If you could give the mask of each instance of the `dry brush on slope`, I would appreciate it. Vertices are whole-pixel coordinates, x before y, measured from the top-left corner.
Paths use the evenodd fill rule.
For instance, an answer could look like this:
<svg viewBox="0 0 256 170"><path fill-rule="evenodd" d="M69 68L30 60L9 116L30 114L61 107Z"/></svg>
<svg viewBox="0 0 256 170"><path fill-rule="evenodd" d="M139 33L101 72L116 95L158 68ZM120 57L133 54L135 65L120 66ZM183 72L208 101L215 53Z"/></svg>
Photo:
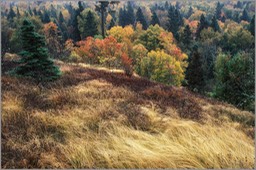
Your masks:
<svg viewBox="0 0 256 170"><path fill-rule="evenodd" d="M58 62L64 74L60 80L43 85L38 85L27 79L15 78L4 75L2 77L2 168L9 168L254 168L254 115L249 112L239 110L232 106L202 97L181 88L177 88L149 81L136 76L128 77L121 72L117 72L85 65L75 65Z"/></svg>

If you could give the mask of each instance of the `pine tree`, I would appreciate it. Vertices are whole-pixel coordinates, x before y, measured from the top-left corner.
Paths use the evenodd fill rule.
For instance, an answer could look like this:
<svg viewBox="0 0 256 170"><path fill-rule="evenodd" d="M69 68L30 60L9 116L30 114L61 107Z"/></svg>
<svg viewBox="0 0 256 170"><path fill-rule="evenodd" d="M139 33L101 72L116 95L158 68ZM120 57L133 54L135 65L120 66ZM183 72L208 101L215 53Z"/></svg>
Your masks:
<svg viewBox="0 0 256 170"><path fill-rule="evenodd" d="M52 4L51 5L50 13L51 17L56 18L57 18L57 15L56 10Z"/></svg>
<svg viewBox="0 0 256 170"><path fill-rule="evenodd" d="M28 12L30 16L33 16L33 13L30 6L29 5Z"/></svg>
<svg viewBox="0 0 256 170"><path fill-rule="evenodd" d="M204 74L202 66L202 60L200 55L197 49L195 48L192 56L189 60L189 63L186 72L186 78L188 82L188 85L191 90L194 90L201 91L201 90L205 84L204 78Z"/></svg>
<svg viewBox="0 0 256 170"><path fill-rule="evenodd" d="M109 30L116 25L115 22L114 18L112 18L108 27Z"/></svg>
<svg viewBox="0 0 256 170"><path fill-rule="evenodd" d="M246 21L250 22L250 18L246 9L244 9L242 15L240 19Z"/></svg>
<svg viewBox="0 0 256 170"><path fill-rule="evenodd" d="M218 20L222 19L221 18L222 10L223 5L220 4L220 2L218 2L216 8L215 15Z"/></svg>
<svg viewBox="0 0 256 170"><path fill-rule="evenodd" d="M71 20L72 18L71 22L72 22L71 24L73 28L73 31L71 35L72 35L72 39L76 42L81 40L81 38L78 26L78 19L77 19L80 14L83 10L82 4L80 0L78 3L79 8L75 10L73 10Z"/></svg>
<svg viewBox="0 0 256 170"><path fill-rule="evenodd" d="M153 26L157 24L160 26L160 22L158 17L155 11L154 11L152 16L151 25L153 25Z"/></svg>
<svg viewBox="0 0 256 170"><path fill-rule="evenodd" d="M19 18L21 16L19 10L18 6L17 8L17 17Z"/></svg>
<svg viewBox="0 0 256 170"><path fill-rule="evenodd" d="M136 21L141 23L142 25L142 27L145 31L147 29L148 25L143 13L140 7L139 7L136 14Z"/></svg>
<svg viewBox="0 0 256 170"><path fill-rule="evenodd" d="M190 6L188 13L186 15L187 20L193 13L193 8Z"/></svg>
<svg viewBox="0 0 256 170"><path fill-rule="evenodd" d="M33 11L34 15L37 16L38 14L36 8L34 8Z"/></svg>
<svg viewBox="0 0 256 170"><path fill-rule="evenodd" d="M200 22L197 29L196 34L197 39L200 38L200 34L202 30L208 28L209 25L204 15L202 14L200 18Z"/></svg>
<svg viewBox="0 0 256 170"><path fill-rule="evenodd" d="M130 1L128 1L127 8L127 12L126 17L127 15L126 24L127 25L134 25L135 20L135 16L133 7Z"/></svg>
<svg viewBox="0 0 256 170"><path fill-rule="evenodd" d="M226 19L225 15L224 14L221 18L221 22L225 23Z"/></svg>
<svg viewBox="0 0 256 170"><path fill-rule="evenodd" d="M242 9L243 7L243 5L239 0L235 6L233 7L238 8Z"/></svg>
<svg viewBox="0 0 256 170"><path fill-rule="evenodd" d="M16 17L16 15L13 9L13 6L10 5L10 10L7 16L8 21L9 20L13 20L14 17Z"/></svg>
<svg viewBox="0 0 256 170"><path fill-rule="evenodd" d="M34 26L29 20L25 19L21 28L21 38L23 47L23 51L20 54L22 57L19 62L20 64L17 68L13 70L14 73L21 76L33 78L38 82L52 81L60 77L61 73L58 67L55 66L53 61L49 58L44 37L35 32L35 30Z"/></svg>
<svg viewBox="0 0 256 170"><path fill-rule="evenodd" d="M45 9L42 22L44 23L48 23L51 22L50 17L47 11Z"/></svg>
<svg viewBox="0 0 256 170"><path fill-rule="evenodd" d="M179 28L183 25L183 20L181 15L178 9L175 9L172 5L169 9L168 14L168 21L167 25L168 27L168 31L172 32L174 36L176 39L177 40L179 39L179 35L178 32Z"/></svg>
<svg viewBox="0 0 256 170"><path fill-rule="evenodd" d="M249 30L254 37L255 35L255 15L254 15L251 21L249 26Z"/></svg>
<svg viewBox="0 0 256 170"><path fill-rule="evenodd" d="M169 2L167 1L166 0L165 4L164 8L165 6L165 10L168 10L169 8Z"/></svg>
<svg viewBox="0 0 256 170"><path fill-rule="evenodd" d="M64 21L65 23L65 20L61 11L59 14L59 22L61 25Z"/></svg>
<svg viewBox="0 0 256 170"><path fill-rule="evenodd" d="M91 36L93 37L98 34L98 32L97 23L95 18L91 11L89 11L85 19L86 21L84 29L84 34L85 32L84 36L86 37Z"/></svg>
<svg viewBox="0 0 256 170"><path fill-rule="evenodd" d="M192 38L192 33L189 25L186 25L185 30L184 28L183 42L187 47L191 42Z"/></svg>
<svg viewBox="0 0 256 170"><path fill-rule="evenodd" d="M119 23L118 24L123 27L125 26L124 16L124 12L123 8L120 8L119 13L119 18L118 16L119 20Z"/></svg>
<svg viewBox="0 0 256 170"><path fill-rule="evenodd" d="M212 21L210 25L216 33L218 31L219 33L220 29L220 28L217 20L215 16L213 16Z"/></svg>

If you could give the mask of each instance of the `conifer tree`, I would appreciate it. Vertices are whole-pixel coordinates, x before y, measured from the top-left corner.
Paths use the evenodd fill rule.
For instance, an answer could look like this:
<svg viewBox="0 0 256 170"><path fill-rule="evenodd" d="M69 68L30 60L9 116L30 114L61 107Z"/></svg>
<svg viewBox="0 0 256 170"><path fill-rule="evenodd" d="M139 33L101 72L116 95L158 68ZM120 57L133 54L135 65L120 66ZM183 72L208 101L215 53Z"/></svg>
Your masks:
<svg viewBox="0 0 256 170"><path fill-rule="evenodd" d="M36 8L34 8L33 11L34 15L37 16L38 14Z"/></svg>
<svg viewBox="0 0 256 170"><path fill-rule="evenodd" d="M184 30L183 43L187 46L191 43L192 37L192 33L189 25L186 25L185 29Z"/></svg>
<svg viewBox="0 0 256 170"><path fill-rule="evenodd" d="M76 42L81 40L81 38L78 26L78 16L80 16L80 14L83 10L82 4L80 0L78 3L79 8L73 11L72 14L73 17L71 17L72 21L71 21L72 23L73 31L71 35L72 35L72 39Z"/></svg>
<svg viewBox="0 0 256 170"><path fill-rule="evenodd" d="M125 26L124 14L125 16L123 8L120 8L119 13L119 23L118 24L123 27Z"/></svg>
<svg viewBox="0 0 256 170"><path fill-rule="evenodd" d="M17 8L17 17L19 18L21 16L19 10L18 6Z"/></svg>
<svg viewBox="0 0 256 170"><path fill-rule="evenodd" d="M222 8L224 6L219 3L221 2L218 2L216 8L215 15L218 20L222 19L221 18Z"/></svg>
<svg viewBox="0 0 256 170"><path fill-rule="evenodd" d="M249 26L249 30L254 37L255 35L255 15L254 15L251 21Z"/></svg>
<svg viewBox="0 0 256 170"><path fill-rule="evenodd" d="M28 12L30 16L33 16L33 13L30 6L29 5Z"/></svg>
<svg viewBox="0 0 256 170"><path fill-rule="evenodd" d="M168 10L169 8L169 2L167 0L165 3L165 10Z"/></svg>
<svg viewBox="0 0 256 170"><path fill-rule="evenodd" d="M131 2L129 1L128 0L127 8L127 12L126 16L127 14L126 25L134 25L135 20L135 16L133 7Z"/></svg>
<svg viewBox="0 0 256 170"><path fill-rule="evenodd" d="M95 16L91 13L93 12L89 11L85 19L86 23L85 21L84 32L84 36L86 37L91 36L93 37L98 34L97 22L96 21Z"/></svg>
<svg viewBox="0 0 256 170"><path fill-rule="evenodd" d="M167 25L168 27L168 31L172 32L174 36L178 41L179 37L178 31L181 25L182 27L183 23L183 20L181 15L178 9L176 9L172 6L171 6L168 12L168 21Z"/></svg>
<svg viewBox="0 0 256 170"><path fill-rule="evenodd" d="M152 17L151 24L152 26L153 24L153 26L157 24L160 26L160 22L158 17L155 11L154 11L152 16L151 19Z"/></svg>
<svg viewBox="0 0 256 170"><path fill-rule="evenodd" d="M193 8L190 6L188 13L186 15L187 20L193 13Z"/></svg>
<svg viewBox="0 0 256 170"><path fill-rule="evenodd" d="M113 27L115 26L115 22L114 18L112 18L108 27L109 30Z"/></svg>
<svg viewBox="0 0 256 170"><path fill-rule="evenodd" d="M61 73L58 67L55 66L53 61L49 58L44 37L35 32L35 30L34 26L29 20L25 19L21 28L21 38L22 42L23 50L20 54L22 57L19 62L20 64L17 68L13 70L14 73L21 76L33 78L34 79L38 82L52 81L60 77Z"/></svg>
<svg viewBox="0 0 256 170"><path fill-rule="evenodd" d="M9 20L13 20L14 17L16 17L16 15L13 9L13 6L10 5L10 10L7 16L8 21Z"/></svg>
<svg viewBox="0 0 256 170"><path fill-rule="evenodd" d="M246 21L250 22L250 18L246 9L244 9L242 15L240 19Z"/></svg>
<svg viewBox="0 0 256 170"><path fill-rule="evenodd" d="M220 29L220 28L217 20L215 16L213 16L212 21L210 25L216 33L218 31L219 33Z"/></svg>
<svg viewBox="0 0 256 170"><path fill-rule="evenodd" d="M197 39L200 38L200 34L202 30L208 28L209 25L203 13L200 18L200 22L197 29L196 35Z"/></svg>
<svg viewBox="0 0 256 170"><path fill-rule="evenodd" d="M142 25L142 27L145 31L147 29L148 25L143 13L140 7L139 7L136 14L136 21L141 23Z"/></svg>
<svg viewBox="0 0 256 170"><path fill-rule="evenodd" d="M205 84L204 78L204 74L202 66L202 59L196 47L194 47L194 51L191 57L190 59L189 57L189 63L186 72L186 78L188 82L188 85L191 90L194 90L201 91L201 90Z"/></svg>
<svg viewBox="0 0 256 170"><path fill-rule="evenodd" d="M59 22L61 25L64 21L65 23L65 20L61 11L59 14Z"/></svg>
<svg viewBox="0 0 256 170"><path fill-rule="evenodd" d="M51 21L50 18L50 17L47 11L45 9L42 22L45 23L49 23Z"/></svg>

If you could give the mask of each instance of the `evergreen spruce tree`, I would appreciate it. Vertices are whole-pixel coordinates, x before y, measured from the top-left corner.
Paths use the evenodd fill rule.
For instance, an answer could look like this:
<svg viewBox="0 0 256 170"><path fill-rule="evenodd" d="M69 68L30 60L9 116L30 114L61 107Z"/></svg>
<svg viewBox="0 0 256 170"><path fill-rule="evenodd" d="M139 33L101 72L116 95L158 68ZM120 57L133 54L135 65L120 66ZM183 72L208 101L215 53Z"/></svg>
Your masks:
<svg viewBox="0 0 256 170"><path fill-rule="evenodd" d="M35 32L35 30L34 26L29 20L25 19L21 28L21 37L23 48L23 50L20 54L22 57L19 62L20 64L17 68L13 70L14 73L21 76L33 78L34 79L38 82L52 81L60 77L61 73L58 67L55 66L53 61L49 58L44 37Z"/></svg>
<svg viewBox="0 0 256 170"><path fill-rule="evenodd" d="M65 23L65 20L61 11L59 14L59 22L61 25L64 21Z"/></svg>
<svg viewBox="0 0 256 170"><path fill-rule="evenodd" d="M164 8L165 6L165 10L168 10L169 8L169 2L167 1L166 0L165 4Z"/></svg>
<svg viewBox="0 0 256 170"><path fill-rule="evenodd" d="M153 25L153 26L157 24L160 26L160 22L158 17L155 11L154 11L152 16L151 25Z"/></svg>
<svg viewBox="0 0 256 170"><path fill-rule="evenodd" d="M98 34L98 30L97 23L95 17L92 13L93 12L89 11L85 19L86 21L84 29L84 36L86 37L91 36L93 37Z"/></svg>
<svg viewBox="0 0 256 170"><path fill-rule="evenodd" d="M7 16L7 19L12 21L15 16L16 18L16 15L13 9L13 6L10 5L10 10Z"/></svg>
<svg viewBox="0 0 256 170"><path fill-rule="evenodd" d="M223 5L220 4L220 2L218 2L216 8L215 15L218 20L222 19L221 18L221 16L222 10L221 12Z"/></svg>
<svg viewBox="0 0 256 170"><path fill-rule="evenodd" d="M188 13L186 15L187 20L193 13L193 8L190 6Z"/></svg>
<svg viewBox="0 0 256 170"><path fill-rule="evenodd" d="M44 23L48 23L51 22L50 17L47 11L45 9L42 22Z"/></svg>
<svg viewBox="0 0 256 170"><path fill-rule="evenodd" d="M218 31L219 33L220 29L219 25L215 16L213 16L212 21L210 25L216 33Z"/></svg>
<svg viewBox="0 0 256 170"><path fill-rule="evenodd" d="M254 15L251 21L249 26L249 30L254 37L255 35L255 15Z"/></svg>
<svg viewBox="0 0 256 170"><path fill-rule="evenodd" d="M181 15L178 9L175 9L172 5L169 9L168 14L168 21L167 25L168 27L168 31L172 32L174 36L177 39L175 40L179 40L179 36L178 31L181 25L182 27L183 23L183 20Z"/></svg>
<svg viewBox="0 0 256 170"><path fill-rule="evenodd" d="M202 14L200 18L200 22L197 29L196 34L196 38L199 39L200 38L200 34L202 30L208 28L209 25L204 15Z"/></svg>
<svg viewBox="0 0 256 170"><path fill-rule="evenodd" d="M36 8L34 8L33 11L34 15L37 16L38 14Z"/></svg>
<svg viewBox="0 0 256 170"><path fill-rule="evenodd" d="M235 6L235 8L239 8L242 9L243 7L243 5L239 0Z"/></svg>
<svg viewBox="0 0 256 170"><path fill-rule="evenodd" d="M221 22L225 23L226 19L225 15L224 14L221 18Z"/></svg>
<svg viewBox="0 0 256 170"><path fill-rule="evenodd" d="M30 16L33 16L33 13L30 6L29 5L28 12Z"/></svg>
<svg viewBox="0 0 256 170"><path fill-rule="evenodd" d="M133 7L131 2L129 1L128 0L127 8L127 12L126 16L127 14L126 25L134 25L135 20L134 7Z"/></svg>
<svg viewBox="0 0 256 170"><path fill-rule="evenodd" d="M242 15L240 19L246 21L250 22L250 18L246 9L244 9Z"/></svg>
<svg viewBox="0 0 256 170"><path fill-rule="evenodd" d="M185 30L184 28L183 42L186 46L190 45L192 38L192 33L189 25L186 25Z"/></svg>
<svg viewBox="0 0 256 170"><path fill-rule="evenodd" d="M147 29L148 25L143 13L140 7L139 7L136 14L136 21L141 23L142 25L142 27L145 31Z"/></svg>
<svg viewBox="0 0 256 170"><path fill-rule="evenodd" d="M73 28L73 31L71 35L72 35L72 39L76 42L81 40L81 38L78 26L78 19L77 19L80 14L83 10L82 4L80 0L78 3L79 8L78 9L73 11L74 12L72 19L72 24L71 24Z"/></svg>
<svg viewBox="0 0 256 170"><path fill-rule="evenodd" d="M56 10L52 4L51 5L50 13L51 17L56 18L57 18L57 15Z"/></svg>
<svg viewBox="0 0 256 170"><path fill-rule="evenodd" d="M115 22L114 18L112 18L108 27L109 30L113 27L115 26Z"/></svg>
<svg viewBox="0 0 256 170"><path fill-rule="evenodd" d="M123 27L125 26L124 13L124 12L123 8L120 8L119 13L119 18L118 16L119 20L119 23L118 24Z"/></svg>
<svg viewBox="0 0 256 170"><path fill-rule="evenodd" d="M204 78L204 74L202 66L202 59L197 49L198 48L194 48L194 51L191 57L190 59L189 57L189 63L186 72L186 80L188 81L188 85L191 90L203 91L201 89L204 87L205 83Z"/></svg>
<svg viewBox="0 0 256 170"><path fill-rule="evenodd" d="M18 6L17 8L17 17L19 18L21 16L19 10Z"/></svg>

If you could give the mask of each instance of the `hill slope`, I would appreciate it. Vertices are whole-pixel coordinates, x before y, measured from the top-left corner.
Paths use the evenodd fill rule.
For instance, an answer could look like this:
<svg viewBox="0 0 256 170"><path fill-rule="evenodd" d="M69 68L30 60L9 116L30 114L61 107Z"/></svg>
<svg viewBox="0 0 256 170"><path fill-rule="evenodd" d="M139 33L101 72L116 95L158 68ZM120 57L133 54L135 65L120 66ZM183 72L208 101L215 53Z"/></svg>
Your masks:
<svg viewBox="0 0 256 170"><path fill-rule="evenodd" d="M3 75L2 80L2 168L9 168L254 168L254 115L249 112L239 110L230 105L214 101L192 93L185 89L167 86L137 77L128 78L121 71L114 71L83 65L75 65L58 62L64 74L61 79L53 83L42 86L25 79L19 79Z"/></svg>

